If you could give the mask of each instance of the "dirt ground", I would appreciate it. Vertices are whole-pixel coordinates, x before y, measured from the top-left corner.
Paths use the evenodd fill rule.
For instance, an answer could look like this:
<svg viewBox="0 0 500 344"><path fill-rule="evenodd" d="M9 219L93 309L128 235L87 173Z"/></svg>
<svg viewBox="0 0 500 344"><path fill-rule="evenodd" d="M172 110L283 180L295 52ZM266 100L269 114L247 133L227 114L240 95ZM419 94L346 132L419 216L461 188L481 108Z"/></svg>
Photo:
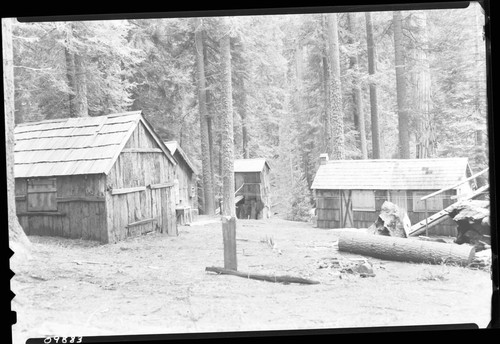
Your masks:
<svg viewBox="0 0 500 344"><path fill-rule="evenodd" d="M206 266L223 267L223 246L220 220L202 218L191 226L180 226L178 238L152 234L117 243L104 245L89 241L30 236L34 251L31 259L11 267L16 273L10 284L16 296L12 308L17 312L18 322L13 328L14 343L24 343L27 338L50 336L85 336L236 331L252 331L473 323L484 329L489 324L492 287L489 270L452 266L385 261L367 257L374 269L375 277L362 277L346 269L362 257L338 251L336 244L340 231L314 228L309 224L276 219L264 220L237 220L237 254L239 271L261 274L295 276L317 280L320 284L310 285L274 283L206 272Z"/></svg>

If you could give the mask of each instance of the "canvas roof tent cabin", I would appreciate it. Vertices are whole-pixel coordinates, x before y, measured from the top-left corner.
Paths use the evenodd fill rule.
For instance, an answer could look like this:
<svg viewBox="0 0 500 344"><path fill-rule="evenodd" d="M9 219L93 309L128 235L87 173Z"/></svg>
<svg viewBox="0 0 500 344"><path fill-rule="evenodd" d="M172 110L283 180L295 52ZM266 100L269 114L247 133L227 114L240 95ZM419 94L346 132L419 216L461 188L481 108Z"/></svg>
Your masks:
<svg viewBox="0 0 500 344"><path fill-rule="evenodd" d="M197 195L197 186L196 182L197 170L177 141L167 141L169 142L164 142L167 147L178 163L174 172L174 190L177 218L177 223L182 224L189 223L198 212Z"/></svg>
<svg viewBox="0 0 500 344"><path fill-rule="evenodd" d="M375 222L384 201L389 201L398 205L406 210L412 224L416 223L425 219L425 205L421 198L435 191L452 186L472 175L467 158L413 159L344 160L334 160L328 161L328 155L322 154L319 167L311 187L315 193L317 217L317 227L322 228L367 228ZM465 183L456 188L445 192L427 200L428 217L455 202L451 197L458 194L466 194L472 190L470 183ZM455 236L456 232L456 224L450 219L431 229L433 234Z"/></svg>
<svg viewBox="0 0 500 344"><path fill-rule="evenodd" d="M168 149L139 111L135 111L105 116L51 120L21 124L15 127L15 185L17 214L21 225L28 235L45 235L96 240L103 243L116 242L127 237L153 231L176 235L175 206L173 199L173 179L176 162Z"/></svg>
<svg viewBox="0 0 500 344"><path fill-rule="evenodd" d="M252 219L269 218L271 213L270 210L270 182L269 178L270 168L269 163L263 158L257 158L253 159L234 159L235 191L236 212L237 218Z"/></svg>

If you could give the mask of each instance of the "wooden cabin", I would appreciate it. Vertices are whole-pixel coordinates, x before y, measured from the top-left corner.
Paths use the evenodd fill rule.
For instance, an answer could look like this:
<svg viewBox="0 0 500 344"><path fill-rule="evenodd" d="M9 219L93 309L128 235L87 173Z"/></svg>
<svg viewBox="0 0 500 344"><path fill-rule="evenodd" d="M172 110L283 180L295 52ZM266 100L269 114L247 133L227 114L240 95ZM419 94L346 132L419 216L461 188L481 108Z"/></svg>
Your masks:
<svg viewBox="0 0 500 344"><path fill-rule="evenodd" d="M235 188L235 192L236 214L238 218L247 219L256 219L269 218L271 214L270 208L271 204L270 195L270 181L269 179L270 167L265 158L256 158L254 159L236 159L234 162Z"/></svg>
<svg viewBox="0 0 500 344"><path fill-rule="evenodd" d="M198 213L197 190L197 171L194 165L176 141L163 142L177 161L177 165L174 171L174 190L177 218L177 222L182 225L191 222Z"/></svg>
<svg viewBox="0 0 500 344"><path fill-rule="evenodd" d="M42 235L95 240L105 243L112 243L131 237L154 231L177 236L173 182L177 163L171 153L139 111L104 116L50 120L21 124L15 128L15 186L17 217L27 235Z"/></svg>
<svg viewBox="0 0 500 344"><path fill-rule="evenodd" d="M322 228L367 228L375 222L385 200L389 201L406 210L412 225L425 219L425 203L419 199L434 192L454 185L465 179L472 174L467 158L411 159L345 160L336 160L328 161L327 154L321 154L320 165L311 187L315 195L316 205L317 227ZM445 192L427 200L428 217L457 201L452 198L458 194L465 194L472 191L471 183L467 182L456 188ZM430 232L437 235L456 235L456 224L450 219L435 227Z"/></svg>

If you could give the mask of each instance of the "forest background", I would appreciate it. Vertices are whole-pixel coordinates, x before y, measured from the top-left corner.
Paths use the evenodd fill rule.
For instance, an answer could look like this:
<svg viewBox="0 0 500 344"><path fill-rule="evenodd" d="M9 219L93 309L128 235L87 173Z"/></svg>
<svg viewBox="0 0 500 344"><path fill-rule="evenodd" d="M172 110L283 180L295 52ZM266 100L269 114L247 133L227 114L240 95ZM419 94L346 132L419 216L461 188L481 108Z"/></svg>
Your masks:
<svg viewBox="0 0 500 344"><path fill-rule="evenodd" d="M328 153L331 159L366 159L468 157L473 171L477 172L487 167L486 53L483 36L484 14L477 3L463 9L398 11L356 13L302 14L225 17L36 22L15 22L12 29L14 76L15 123L71 117L96 116L141 109L163 141L177 140L200 172L201 212L211 214L224 193L223 177L227 175L229 158L267 158L272 168L272 198L275 211L289 220L305 220L314 202L310 187L322 153Z"/></svg>

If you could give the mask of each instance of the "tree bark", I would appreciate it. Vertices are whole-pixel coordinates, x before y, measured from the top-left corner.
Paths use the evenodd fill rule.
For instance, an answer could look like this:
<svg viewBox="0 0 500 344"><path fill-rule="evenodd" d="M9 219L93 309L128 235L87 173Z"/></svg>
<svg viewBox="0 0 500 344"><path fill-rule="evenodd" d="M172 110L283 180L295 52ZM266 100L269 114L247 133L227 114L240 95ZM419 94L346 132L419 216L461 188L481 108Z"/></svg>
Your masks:
<svg viewBox="0 0 500 344"><path fill-rule="evenodd" d="M381 155L379 127L378 100L377 84L372 80L370 82L370 101L371 123L372 145L372 155L373 159L380 159ZM376 63L376 47L374 42L372 21L370 12L366 12L365 17L367 37L367 43L368 65L369 75L373 78L377 70Z"/></svg>
<svg viewBox="0 0 500 344"><path fill-rule="evenodd" d="M352 93L354 108L354 122L359 134L359 142L361 154L363 159L368 159L367 148L365 126L365 122L361 90L359 78L359 63L357 54L353 54L350 58L350 66L355 73L353 80L353 88ZM347 16L349 29L352 38L356 34L357 28L355 20L355 13L348 13ZM350 38L351 45L354 41L354 39Z"/></svg>
<svg viewBox="0 0 500 344"><path fill-rule="evenodd" d="M467 245L448 244L444 243L403 238L384 236L353 232L343 232L339 238L338 245L339 251L348 252L387 260L402 261L437 264L448 263L457 264L465 266L471 263L475 253L474 247Z"/></svg>
<svg viewBox="0 0 500 344"><path fill-rule="evenodd" d="M204 213L210 215L215 214L214 187L212 175L213 175L210 147L208 115L206 93L206 83L204 61L204 52L202 20L200 18L196 18L195 22L195 41L197 62L198 100L199 111L202 164L202 173L204 196Z"/></svg>
<svg viewBox="0 0 500 344"><path fill-rule="evenodd" d="M75 92L76 88L75 81L75 63L74 54L71 47L73 35L72 34L72 27L70 23L66 31L66 45L64 49L65 55L66 69L66 73L68 85L70 91L68 97L69 117L76 117L75 100Z"/></svg>
<svg viewBox="0 0 500 344"><path fill-rule="evenodd" d="M26 259L30 254L30 242L19 223L16 213L15 192L14 159L14 147L15 143L14 132L15 105L14 104L14 78L13 57L12 34L12 25L13 19L9 18L2 18L2 40L3 62L4 109L5 117L5 142L6 154L7 194L9 242L9 246L15 253L13 259Z"/></svg>
<svg viewBox="0 0 500 344"><path fill-rule="evenodd" d="M223 207L222 214L226 216L236 217L234 199L235 188L234 177L234 139L233 116L232 91L231 64L230 37L228 33L228 24L223 22L222 29L223 35L220 40L222 89L221 100L222 105L221 124L221 147L222 157Z"/></svg>
<svg viewBox="0 0 500 344"><path fill-rule="evenodd" d="M400 11L393 12L394 43L395 51L395 63L396 75L397 93L398 115L399 141L399 154L402 159L410 159L409 138L409 132L408 128L409 124L409 118L407 100L407 89L406 80L405 61L403 43L402 20L402 15Z"/></svg>
<svg viewBox="0 0 500 344"><path fill-rule="evenodd" d="M241 105L240 113L242 128L242 153L244 158L246 159L250 158L249 149L249 137L248 133L247 114L247 93L245 78L244 76L242 79L241 88L242 86Z"/></svg>
<svg viewBox="0 0 500 344"><path fill-rule="evenodd" d="M340 78L340 59L338 36L337 13L327 14L327 37L329 77L329 108L328 113L331 118L331 128L329 128L331 137L331 142L330 142L332 153L331 159L340 160L344 159L345 151L343 114L342 107L341 85Z"/></svg>
<svg viewBox="0 0 500 344"><path fill-rule="evenodd" d="M75 52L73 53L74 63L74 104L74 117L89 117L87 94L87 85L86 68L84 56L79 53ZM71 25L72 35L74 29L75 23L72 23Z"/></svg>
<svg viewBox="0 0 500 344"><path fill-rule="evenodd" d="M414 45L412 51L414 64L412 72L413 86L413 114L415 122L416 146L416 158L429 158L434 156L434 148L435 138L431 108L431 78L429 60L427 55L428 47L427 18L425 11L417 11L411 15L412 21L413 35L415 39Z"/></svg>

